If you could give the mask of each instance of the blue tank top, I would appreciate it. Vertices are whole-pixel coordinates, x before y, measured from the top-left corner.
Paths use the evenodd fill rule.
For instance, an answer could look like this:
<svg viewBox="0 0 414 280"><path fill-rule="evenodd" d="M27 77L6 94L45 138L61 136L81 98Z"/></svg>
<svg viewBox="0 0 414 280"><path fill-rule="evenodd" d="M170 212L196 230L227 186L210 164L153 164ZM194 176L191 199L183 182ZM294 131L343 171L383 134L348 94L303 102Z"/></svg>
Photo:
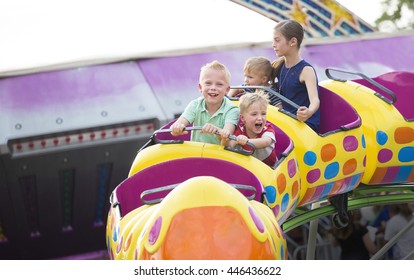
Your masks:
<svg viewBox="0 0 414 280"><path fill-rule="evenodd" d="M310 103L305 83L300 83L299 77L302 71L305 66L309 66L313 68L309 63L304 60L302 60L291 68L286 68L284 64L283 65L277 76L278 80L277 84L274 85L275 89L281 94L300 106L304 106L309 107ZM319 132L320 116L320 110L318 109L306 122L314 131ZM283 109L295 115L297 114L297 109L296 109L287 103L282 100ZM318 90L318 97L319 95L319 88ZM318 83L318 79L316 82Z"/></svg>

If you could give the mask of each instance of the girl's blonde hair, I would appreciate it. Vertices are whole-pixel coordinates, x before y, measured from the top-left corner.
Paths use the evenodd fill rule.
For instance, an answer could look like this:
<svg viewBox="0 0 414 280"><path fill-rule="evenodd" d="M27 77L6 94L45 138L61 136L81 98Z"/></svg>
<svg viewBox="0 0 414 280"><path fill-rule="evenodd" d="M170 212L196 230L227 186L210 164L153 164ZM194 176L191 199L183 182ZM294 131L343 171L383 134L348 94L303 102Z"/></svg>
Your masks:
<svg viewBox="0 0 414 280"><path fill-rule="evenodd" d="M275 69L273 68L271 63L267 58L259 56L260 57L252 57L246 60L243 71L246 73L257 73L261 75L262 76L266 76L268 81L269 85L272 85L276 76Z"/></svg>
<svg viewBox="0 0 414 280"><path fill-rule="evenodd" d="M201 67L199 81L201 82L204 76L206 71L211 70L213 70L222 71L225 76L225 79L228 85L230 85L230 80L231 76L230 72L227 67L223 64L216 60L213 61Z"/></svg>
<svg viewBox="0 0 414 280"><path fill-rule="evenodd" d="M239 100L239 104L240 112L241 114L245 112L252 104L256 104L257 103L261 105L267 106L269 103L269 99L266 93L262 90L257 90L255 93L249 92L241 96Z"/></svg>

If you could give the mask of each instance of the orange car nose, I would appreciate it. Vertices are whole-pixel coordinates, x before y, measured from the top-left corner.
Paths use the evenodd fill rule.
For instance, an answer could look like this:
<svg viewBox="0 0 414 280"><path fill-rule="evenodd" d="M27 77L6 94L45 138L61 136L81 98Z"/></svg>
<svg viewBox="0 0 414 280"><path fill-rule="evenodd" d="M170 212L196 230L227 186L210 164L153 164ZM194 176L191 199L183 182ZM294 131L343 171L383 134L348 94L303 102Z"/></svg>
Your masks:
<svg viewBox="0 0 414 280"><path fill-rule="evenodd" d="M142 257L145 259L196 259L204 260L213 259L233 260L240 259L275 259L268 240L261 244L253 235L245 222L237 211L230 207L212 206L202 207L186 209L176 214L173 218L171 222L164 241L159 250L153 256L145 252Z"/></svg>

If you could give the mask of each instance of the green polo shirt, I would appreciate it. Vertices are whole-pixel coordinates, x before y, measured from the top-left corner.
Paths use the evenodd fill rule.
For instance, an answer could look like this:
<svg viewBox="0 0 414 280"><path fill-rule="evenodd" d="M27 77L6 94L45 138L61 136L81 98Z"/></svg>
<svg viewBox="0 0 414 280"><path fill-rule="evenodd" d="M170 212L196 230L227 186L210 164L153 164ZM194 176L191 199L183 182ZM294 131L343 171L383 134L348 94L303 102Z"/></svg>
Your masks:
<svg viewBox="0 0 414 280"><path fill-rule="evenodd" d="M240 113L239 107L232 103L228 98L224 98L221 106L218 111L211 116L208 112L205 105L205 100L203 97L199 97L188 104L181 116L183 117L195 126L202 126L207 123L209 123L221 128L223 128L225 124L230 123L236 126L238 122ZM220 144L219 140L214 134L201 133L197 130L191 132L191 141L210 143L215 144Z"/></svg>

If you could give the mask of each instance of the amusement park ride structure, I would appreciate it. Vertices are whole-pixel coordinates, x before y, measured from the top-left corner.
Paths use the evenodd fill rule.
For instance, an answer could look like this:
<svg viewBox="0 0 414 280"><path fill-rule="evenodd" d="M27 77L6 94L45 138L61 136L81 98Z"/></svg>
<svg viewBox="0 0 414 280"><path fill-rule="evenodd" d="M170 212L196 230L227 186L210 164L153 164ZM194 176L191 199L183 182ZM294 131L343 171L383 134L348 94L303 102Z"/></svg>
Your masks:
<svg viewBox="0 0 414 280"><path fill-rule="evenodd" d="M282 232L329 214L334 214L333 224L338 227L347 226L348 194L352 196L350 209L381 204L413 202L414 160L413 145L414 137L413 114L408 102L413 88L413 73L401 72L388 73L373 79L362 74L336 69L327 69L326 74L332 79L320 83L321 122L319 135L288 112L272 106L268 107L268 120L275 128L278 141L278 162L271 168L242 150L233 150L210 144L189 142L189 138L159 137L160 133L169 133L168 128L155 131L149 142L140 149L133 163L128 177L112 192L107 228L107 245L111 259L288 259L288 249ZM342 72L359 76L361 80L349 81L335 78L332 72ZM224 185L240 189L228 196L229 190ZM272 94L285 98L272 90L260 87ZM346 197L339 203L333 203L336 197ZM238 227L229 221L236 221L246 226ZM382 85L387 83L394 91Z"/></svg>

